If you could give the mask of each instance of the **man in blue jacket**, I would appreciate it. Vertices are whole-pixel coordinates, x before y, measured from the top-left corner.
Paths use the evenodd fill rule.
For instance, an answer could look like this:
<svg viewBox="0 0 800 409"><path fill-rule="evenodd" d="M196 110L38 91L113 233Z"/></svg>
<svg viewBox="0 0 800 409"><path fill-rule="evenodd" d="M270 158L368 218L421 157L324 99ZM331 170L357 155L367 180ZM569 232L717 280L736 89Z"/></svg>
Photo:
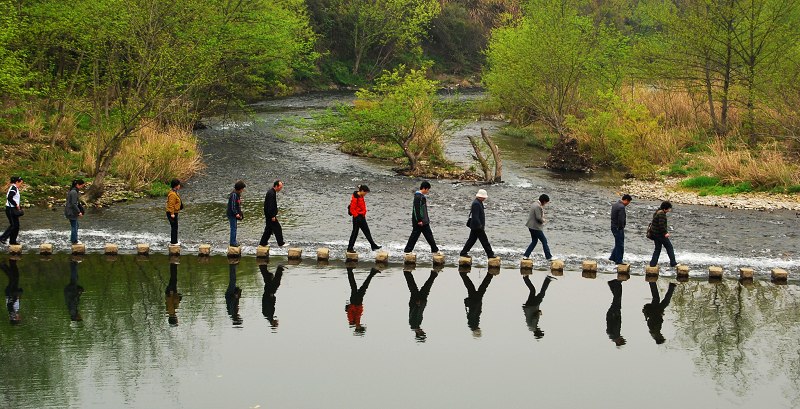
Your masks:
<svg viewBox="0 0 800 409"><path fill-rule="evenodd" d="M439 250L435 242L430 226L430 221L427 206L427 195L431 188L431 184L427 181L422 181L420 188L414 195L412 210L412 232L405 247L404 251L408 253L412 252L421 233L431 248L431 253L437 253Z"/></svg>
<svg viewBox="0 0 800 409"><path fill-rule="evenodd" d="M483 188L477 192L475 200L472 202L470 214L467 225L470 229L470 234L468 239L460 253L461 257L468 257L468 253L477 240L480 240L488 258L494 258L495 256L485 232L485 215L483 202L488 198L488 194Z"/></svg>

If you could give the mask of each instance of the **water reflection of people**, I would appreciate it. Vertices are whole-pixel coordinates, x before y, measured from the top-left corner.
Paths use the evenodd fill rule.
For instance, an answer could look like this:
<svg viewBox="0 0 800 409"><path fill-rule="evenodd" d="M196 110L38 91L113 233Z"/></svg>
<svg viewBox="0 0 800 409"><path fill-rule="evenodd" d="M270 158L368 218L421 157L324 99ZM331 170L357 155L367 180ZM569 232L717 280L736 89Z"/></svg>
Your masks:
<svg viewBox="0 0 800 409"><path fill-rule="evenodd" d="M279 288L284 269L284 265L278 265L275 274L268 271L267 265L258 265L264 281L264 290L262 298L262 312L264 316L269 322L272 328L276 328L279 323L278 319L274 316L275 312L276 298L276 293Z"/></svg>
<svg viewBox="0 0 800 409"><path fill-rule="evenodd" d="M664 313L670 302L676 285L675 283L670 283L663 300L660 299L659 291L655 282L649 282L652 297L652 301L644 306L642 312L643 312L651 335L657 344L663 344L666 340L661 333L661 329L664 321L663 317Z"/></svg>
<svg viewBox="0 0 800 409"><path fill-rule="evenodd" d="M359 288L356 284L353 268L347 268L348 279L350 286L351 292L349 300L345 307L349 325L354 328L354 335L363 335L367 328L361 324L361 318L363 314L363 299L367 289L373 277L381 271L373 267L365 280Z"/></svg>
<svg viewBox="0 0 800 409"><path fill-rule="evenodd" d="M615 279L609 281L608 284L613 296L611 305L608 310L606 315L607 329L606 331L609 337L618 347L626 344L626 341L621 334L621 311L622 289L622 281Z"/></svg>
<svg viewBox="0 0 800 409"><path fill-rule="evenodd" d="M529 290L529 295L522 307L525 315L526 322L530 331L534 334L535 338L540 339L544 336L544 332L538 327L539 319L542 313L540 307L551 281L557 279L551 276L547 276L542 283L539 293L537 294L536 289L531 282L529 275L524 275L523 280L528 288Z"/></svg>
<svg viewBox="0 0 800 409"><path fill-rule="evenodd" d="M481 331L479 326L482 307L483 297L493 277L492 273L486 275L477 290L466 272L461 272L460 275L467 290L467 296L464 300L465 309L467 315L468 327L473 331L473 335L477 337L481 336Z"/></svg>
<svg viewBox="0 0 800 409"><path fill-rule="evenodd" d="M6 304L10 322L13 325L20 324L21 318L19 311L20 307L20 299L23 289L19 287L19 271L16 259L11 259L7 262L0 264L0 268L4 271L8 278L8 284L5 288Z"/></svg>
<svg viewBox="0 0 800 409"><path fill-rule="evenodd" d="M170 277L167 286L165 290L166 306L168 317L168 323L172 326L178 326L177 309L179 308L179 304L182 299L182 294L179 293L177 288L178 270L178 265L175 261L170 264Z"/></svg>
<svg viewBox="0 0 800 409"><path fill-rule="evenodd" d="M410 292L409 307L409 324L411 329L415 332L415 336L418 341L424 342L426 338L426 334L421 328L421 324L423 320L423 314L427 304L427 300L432 286L438 274L435 270L431 270L430 275L420 290L417 285L411 271L404 271L404 275Z"/></svg>
<svg viewBox="0 0 800 409"><path fill-rule="evenodd" d="M64 289L64 295L65 301L70 317L71 321L82 321L82 318L79 312L79 304L80 298L84 291L84 288L78 284L78 264L80 260L73 258L70 262L70 280L68 285Z"/></svg>
<svg viewBox="0 0 800 409"><path fill-rule="evenodd" d="M237 263L233 262L229 264L229 282L225 294L226 305L228 314L231 318L234 326L242 325L243 321L239 313L239 303L242 291L240 287L236 286L237 272Z"/></svg>

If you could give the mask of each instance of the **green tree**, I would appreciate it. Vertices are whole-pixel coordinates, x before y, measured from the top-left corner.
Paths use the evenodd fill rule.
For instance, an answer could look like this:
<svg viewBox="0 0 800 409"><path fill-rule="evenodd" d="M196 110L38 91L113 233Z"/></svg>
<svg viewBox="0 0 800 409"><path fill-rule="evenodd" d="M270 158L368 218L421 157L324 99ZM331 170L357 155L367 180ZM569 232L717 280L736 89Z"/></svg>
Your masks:
<svg viewBox="0 0 800 409"><path fill-rule="evenodd" d="M24 63L25 55L19 51L12 49L11 47L19 35L20 31L20 18L12 1L6 0L0 0L0 98L7 100L7 98L20 96L28 92L25 86L29 74Z"/></svg>

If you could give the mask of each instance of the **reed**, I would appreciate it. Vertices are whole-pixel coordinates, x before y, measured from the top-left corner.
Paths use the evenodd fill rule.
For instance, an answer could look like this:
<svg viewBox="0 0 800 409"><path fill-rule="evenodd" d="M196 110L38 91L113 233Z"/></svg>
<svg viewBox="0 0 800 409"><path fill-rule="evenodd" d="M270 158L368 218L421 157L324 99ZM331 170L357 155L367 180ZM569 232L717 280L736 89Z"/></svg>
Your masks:
<svg viewBox="0 0 800 409"><path fill-rule="evenodd" d="M787 188L800 184L800 166L787 159L779 145L774 143L762 146L756 150L752 150L742 145L728 146L721 140L716 140L709 145L710 152L700 158L714 176L718 177L722 183L731 185L748 182L756 189Z"/></svg>

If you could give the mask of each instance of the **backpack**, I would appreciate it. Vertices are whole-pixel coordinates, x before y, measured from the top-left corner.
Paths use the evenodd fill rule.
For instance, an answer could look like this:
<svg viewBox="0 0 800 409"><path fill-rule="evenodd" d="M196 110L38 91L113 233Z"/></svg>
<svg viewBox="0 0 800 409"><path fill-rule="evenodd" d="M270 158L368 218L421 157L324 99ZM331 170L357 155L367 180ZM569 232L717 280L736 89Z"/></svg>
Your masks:
<svg viewBox="0 0 800 409"><path fill-rule="evenodd" d="M652 226L652 221L648 226L646 233L646 237L651 240L654 240L654 236Z"/></svg>

